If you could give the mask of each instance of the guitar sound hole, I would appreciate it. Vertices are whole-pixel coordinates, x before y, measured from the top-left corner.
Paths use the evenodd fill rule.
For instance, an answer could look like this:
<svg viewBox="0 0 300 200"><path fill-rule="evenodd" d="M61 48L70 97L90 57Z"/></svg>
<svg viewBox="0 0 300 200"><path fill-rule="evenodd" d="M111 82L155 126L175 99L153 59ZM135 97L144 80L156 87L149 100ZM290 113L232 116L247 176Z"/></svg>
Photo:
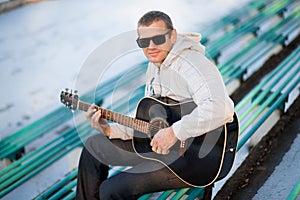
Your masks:
<svg viewBox="0 0 300 200"><path fill-rule="evenodd" d="M168 122L164 119L160 118L155 118L151 120L150 123L151 124L150 131L150 139L152 139L157 132L162 129L169 127L169 126Z"/></svg>

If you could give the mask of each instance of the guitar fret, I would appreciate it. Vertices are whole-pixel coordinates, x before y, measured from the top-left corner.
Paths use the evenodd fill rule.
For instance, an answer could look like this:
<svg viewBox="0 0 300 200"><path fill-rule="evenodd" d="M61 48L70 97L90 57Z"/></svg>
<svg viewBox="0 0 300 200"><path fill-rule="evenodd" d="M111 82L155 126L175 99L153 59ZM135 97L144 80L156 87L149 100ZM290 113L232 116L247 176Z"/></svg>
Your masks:
<svg viewBox="0 0 300 200"><path fill-rule="evenodd" d="M139 127L140 131L143 131L143 127L141 122L139 120L137 123Z"/></svg>
<svg viewBox="0 0 300 200"><path fill-rule="evenodd" d="M131 123L132 121L131 126L134 130L135 128L134 124L135 126L134 121L134 120L131 121ZM126 117L127 123L128 127L130 125L130 120L127 118Z"/></svg>
<svg viewBox="0 0 300 200"><path fill-rule="evenodd" d="M144 132L147 133L148 133L147 129L148 131L148 127L147 124L144 124L143 128L144 126Z"/></svg>
<svg viewBox="0 0 300 200"><path fill-rule="evenodd" d="M109 121L110 119L110 117L109 112L106 112L106 117Z"/></svg>
<svg viewBox="0 0 300 200"><path fill-rule="evenodd" d="M133 124L133 128L136 130L137 130L136 121L134 120L132 120Z"/></svg>
<svg viewBox="0 0 300 200"><path fill-rule="evenodd" d="M106 111L101 109L102 115L103 117L107 119Z"/></svg>
<svg viewBox="0 0 300 200"><path fill-rule="evenodd" d="M138 130L138 128L136 120L134 119L133 121L134 129Z"/></svg>
<svg viewBox="0 0 300 200"><path fill-rule="evenodd" d="M148 129L148 124L144 123L144 132L147 134L149 134Z"/></svg>
<svg viewBox="0 0 300 200"><path fill-rule="evenodd" d="M135 120L132 120L133 123L132 124L133 129L137 130L136 129L136 127Z"/></svg>
<svg viewBox="0 0 300 200"><path fill-rule="evenodd" d="M136 125L136 129L140 131L140 132L144 132L144 129L142 121L138 120L135 120Z"/></svg>
<svg viewBox="0 0 300 200"><path fill-rule="evenodd" d="M125 121L126 126L128 126L132 128L132 124L130 124L130 119L128 117L124 116L123 117L123 118Z"/></svg>
<svg viewBox="0 0 300 200"><path fill-rule="evenodd" d="M112 121L114 121L114 119L112 114L109 110L107 113L107 116L108 114L107 118Z"/></svg>
<svg viewBox="0 0 300 200"><path fill-rule="evenodd" d="M130 124L128 118L124 116L122 116L125 126L131 127L132 128L132 126L130 126Z"/></svg>
<svg viewBox="0 0 300 200"><path fill-rule="evenodd" d="M105 115L106 119L111 120L109 119L109 115L108 111L105 110Z"/></svg>
<svg viewBox="0 0 300 200"><path fill-rule="evenodd" d="M121 122L124 124L122 125L128 126L126 120L127 119L122 116L120 116Z"/></svg>
<svg viewBox="0 0 300 200"><path fill-rule="evenodd" d="M116 117L116 113L112 113L112 120L115 121Z"/></svg>

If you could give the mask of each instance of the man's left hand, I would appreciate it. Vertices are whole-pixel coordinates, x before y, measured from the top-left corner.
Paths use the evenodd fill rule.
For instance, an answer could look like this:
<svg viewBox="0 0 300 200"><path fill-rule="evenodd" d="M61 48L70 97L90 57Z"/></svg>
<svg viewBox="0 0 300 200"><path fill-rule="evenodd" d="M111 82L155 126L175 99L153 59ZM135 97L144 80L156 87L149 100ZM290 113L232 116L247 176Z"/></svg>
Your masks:
<svg viewBox="0 0 300 200"><path fill-rule="evenodd" d="M172 127L170 127L162 129L155 134L150 144L152 146L152 150L157 153L160 154L167 154L169 153L169 149L176 143L178 139L177 138L175 135Z"/></svg>

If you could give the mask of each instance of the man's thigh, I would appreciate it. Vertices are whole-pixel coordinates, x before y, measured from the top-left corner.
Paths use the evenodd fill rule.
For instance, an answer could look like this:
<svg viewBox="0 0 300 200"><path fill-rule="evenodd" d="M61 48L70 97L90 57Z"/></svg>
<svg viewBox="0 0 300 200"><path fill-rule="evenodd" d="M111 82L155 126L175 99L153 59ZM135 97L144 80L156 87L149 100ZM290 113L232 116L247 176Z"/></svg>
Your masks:
<svg viewBox="0 0 300 200"><path fill-rule="evenodd" d="M85 148L98 160L102 163L107 165L118 166L131 166L136 165L143 161L143 159L138 156L134 151L132 145L132 141L130 140L113 139L111 140L109 139L104 135L100 133L95 135L94 135L89 138L88 139L85 144Z"/></svg>

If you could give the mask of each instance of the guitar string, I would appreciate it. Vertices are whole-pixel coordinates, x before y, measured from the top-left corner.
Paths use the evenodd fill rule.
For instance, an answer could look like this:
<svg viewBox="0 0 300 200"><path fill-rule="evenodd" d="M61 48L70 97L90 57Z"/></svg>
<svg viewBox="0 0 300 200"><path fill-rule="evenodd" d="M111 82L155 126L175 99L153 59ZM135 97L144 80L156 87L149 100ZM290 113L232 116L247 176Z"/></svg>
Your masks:
<svg viewBox="0 0 300 200"><path fill-rule="evenodd" d="M150 123L149 122L134 118L118 113L115 114L117 114L117 118L121 118L121 120L123 123L123 124L132 128L135 129L134 126L136 125L137 127L136 129L140 129L137 131L143 130L140 132L143 132L147 134L151 133L152 131L157 132L162 129L161 128L161 127L154 125ZM103 110L103 114L109 119L112 121L118 122L117 121L114 115L108 114L109 113L114 113L114 112L101 108ZM146 129L142 127L144 126L148 127L147 130L148 131L143 131ZM129 122L128 120L126 124L126 119L129 119Z"/></svg>
<svg viewBox="0 0 300 200"><path fill-rule="evenodd" d="M116 122L118 121L115 119L114 112L120 118L124 118L120 120L122 120L123 124L129 126L134 129L134 125L138 125L137 129L143 130L142 125L145 124L147 124L143 126L148 126L147 131L140 131L148 134L152 132L152 131L157 132L162 129L161 128L161 127L154 125L146 121L145 121L127 116L122 114L105 109L98 106L96 107L101 110L102 110L104 116L110 120ZM80 106L82 106L83 110L87 110L90 105L84 102L80 102ZM132 122L136 122L131 125L125 122L126 119L129 119L129 123Z"/></svg>

